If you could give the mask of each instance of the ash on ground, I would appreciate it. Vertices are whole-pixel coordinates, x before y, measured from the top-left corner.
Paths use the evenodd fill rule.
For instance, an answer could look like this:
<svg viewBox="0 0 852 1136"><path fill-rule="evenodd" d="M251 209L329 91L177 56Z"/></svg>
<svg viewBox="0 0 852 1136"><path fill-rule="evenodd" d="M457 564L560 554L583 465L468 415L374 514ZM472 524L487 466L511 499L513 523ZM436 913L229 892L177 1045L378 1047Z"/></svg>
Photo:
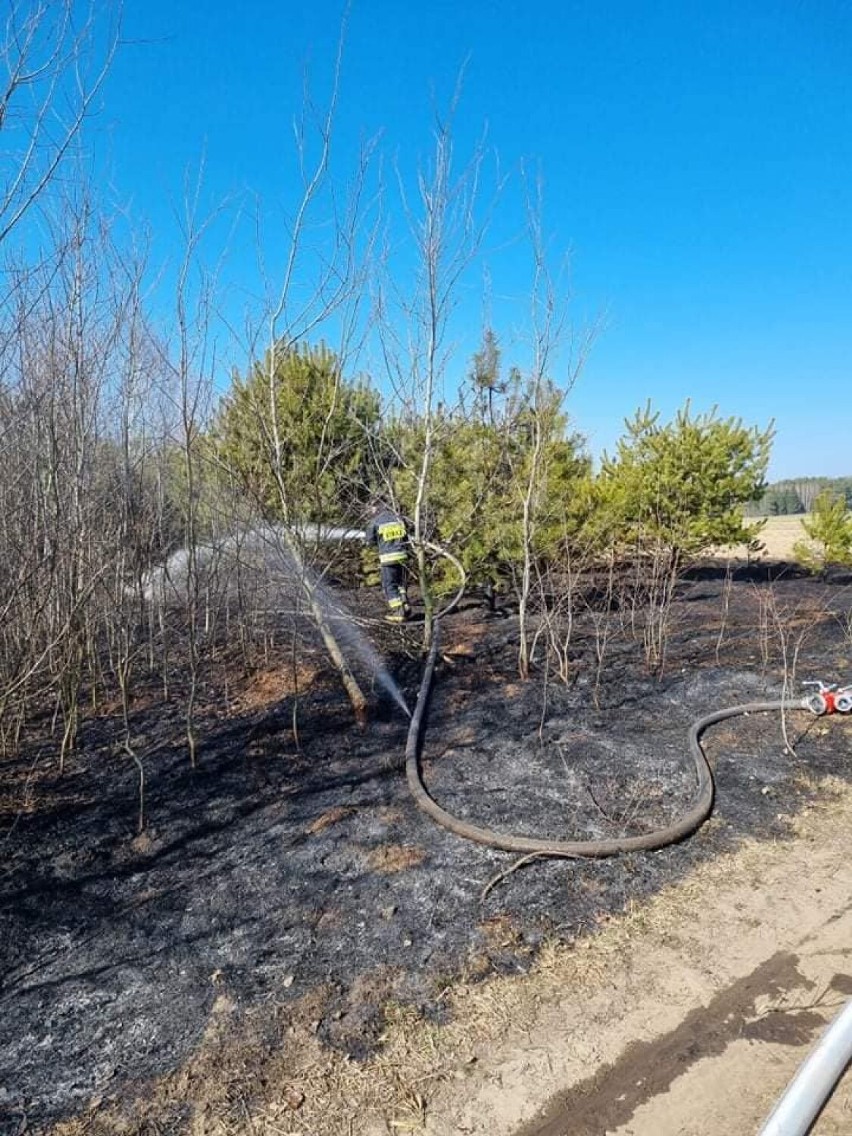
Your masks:
<svg viewBox="0 0 852 1136"><path fill-rule="evenodd" d="M35 729L22 756L1 766L0 893L0 1132L36 1132L102 1098L178 1068L200 1043L215 1002L224 992L241 1011L269 1009L280 1029L284 1008L321 987L317 1029L324 1042L361 1059L377 1043L390 997L440 1018L440 992L449 980L528 968L544 938L571 941L746 837L785 839L793 817L827 777L852 778L852 732L849 720L789 715L785 739L778 716L739 717L708 732L704 744L716 774L714 819L690 839L660 851L593 861L538 861L481 894L513 857L458 839L417 811L408 794L402 767L408 721L393 707L378 701L367 732L355 730L346 700L319 661L314 681L298 706L298 745L293 729L292 698L226 710L222 690L206 691L198 769L189 769L182 737L182 707L139 698L130 725L146 774L146 830L137 836L138 769L114 744L115 722L103 714L85 721L80 746L63 775L56 772L56 743ZM446 619L423 752L424 777L435 798L455 815L509 832L576 840L635 834L668 824L687 807L696 789L686 738L691 721L718 707L781 696L784 679L852 678L848 586L793 578L772 583L774 600L798 616L788 642L767 628L760 579L725 580L710 568L684 582L676 604L662 676L648 673L641 647L627 634L613 634L599 666L601 623L577 623L571 643L567 684L541 665L526 683L517 679L517 618L493 618L475 604ZM391 670L413 706L421 663L399 649L399 633L387 629L384 646ZM189 1117L177 1111L168 1130L183 1131ZM788 668L795 645L796 675Z"/></svg>

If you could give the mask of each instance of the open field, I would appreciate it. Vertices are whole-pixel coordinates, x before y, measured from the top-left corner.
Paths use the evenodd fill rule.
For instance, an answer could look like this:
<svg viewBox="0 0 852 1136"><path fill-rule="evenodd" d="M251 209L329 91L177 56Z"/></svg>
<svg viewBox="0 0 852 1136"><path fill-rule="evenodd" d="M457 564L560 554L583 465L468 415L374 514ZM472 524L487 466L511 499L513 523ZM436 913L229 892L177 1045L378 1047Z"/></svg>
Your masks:
<svg viewBox="0 0 852 1136"><path fill-rule="evenodd" d="M793 561L793 547L798 540L807 539L801 522L809 518L805 514L786 516L774 516L763 518L749 518L749 522L759 520L764 521L764 527L759 538L764 547L759 553L750 555L751 561ZM745 546L729 546L717 550L717 556L728 556L739 559L749 559L749 552Z"/></svg>

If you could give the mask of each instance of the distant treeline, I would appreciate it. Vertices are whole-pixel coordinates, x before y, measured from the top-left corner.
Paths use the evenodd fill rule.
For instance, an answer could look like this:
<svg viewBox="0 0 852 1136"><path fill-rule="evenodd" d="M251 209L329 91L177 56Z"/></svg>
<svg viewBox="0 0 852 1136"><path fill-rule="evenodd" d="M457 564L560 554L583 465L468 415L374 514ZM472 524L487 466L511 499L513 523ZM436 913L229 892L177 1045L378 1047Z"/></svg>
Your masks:
<svg viewBox="0 0 852 1136"><path fill-rule="evenodd" d="M840 498L844 498L848 507L852 508L852 477L833 478L815 477L783 480L770 484L760 499L750 504L746 510L747 515L752 516L792 515L811 512L816 497L826 490Z"/></svg>

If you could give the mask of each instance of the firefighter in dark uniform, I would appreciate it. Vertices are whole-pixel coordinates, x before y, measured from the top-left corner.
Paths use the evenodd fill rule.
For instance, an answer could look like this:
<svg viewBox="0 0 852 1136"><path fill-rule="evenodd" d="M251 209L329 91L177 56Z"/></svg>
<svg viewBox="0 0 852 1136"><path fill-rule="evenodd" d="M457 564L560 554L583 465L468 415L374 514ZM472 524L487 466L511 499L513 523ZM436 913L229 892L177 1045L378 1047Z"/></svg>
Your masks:
<svg viewBox="0 0 852 1136"><path fill-rule="evenodd" d="M366 530L366 542L377 547L379 558L382 586L389 610L386 619L394 623L403 623L411 616L406 589L406 581L409 544L406 524L396 513L381 504L376 510Z"/></svg>

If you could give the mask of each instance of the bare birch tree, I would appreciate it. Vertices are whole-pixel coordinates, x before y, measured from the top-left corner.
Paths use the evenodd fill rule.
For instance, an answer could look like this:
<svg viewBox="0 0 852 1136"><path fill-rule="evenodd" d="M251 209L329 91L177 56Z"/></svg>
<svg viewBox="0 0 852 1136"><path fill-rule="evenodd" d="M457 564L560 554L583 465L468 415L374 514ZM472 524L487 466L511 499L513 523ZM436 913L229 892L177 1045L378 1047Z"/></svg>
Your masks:
<svg viewBox="0 0 852 1136"><path fill-rule="evenodd" d="M522 679L529 676L531 639L530 602L536 577L536 548L541 506L546 496L553 441L566 397L578 379L587 357L594 334L593 328L570 341L561 382L554 383L550 376L555 365L557 353L571 329L568 320L568 294L561 291L549 267L546 243L542 227L543 207L540 181L531 190L527 183L526 209L528 242L532 258L532 278L530 294L531 361L527 394L529 442L521 453L522 461L517 482L521 513L522 560L518 593L519 636L518 669Z"/></svg>
<svg viewBox="0 0 852 1136"><path fill-rule="evenodd" d="M4 242L51 185L64 161L69 155L102 88L119 44L120 4L82 3L72 0L51 3L46 0L12 0L8 7L3 37L0 43L0 134L5 140L0 167L0 245Z"/></svg>
<svg viewBox="0 0 852 1136"><path fill-rule="evenodd" d="M252 352L252 364L266 379L265 405L259 409L258 426L265 438L270 472L277 497L269 539L279 544L280 559L287 567L330 658L338 672L358 721L365 719L367 702L329 616L321 580L322 571L316 564L317 543L304 524L305 501L294 499L287 473L287 457L277 384L279 363L302 344L329 331L336 345L336 382L340 384L357 338L371 250L375 238L374 201L367 188L375 146L370 142L360 149L347 197L341 200L332 183L331 168L333 133L339 95L344 37L341 33L333 70L331 93L326 111L318 112L306 92L301 116L294 126L298 183L293 208L281 229L283 247L282 268L276 278L264 269L270 292L263 335L252 340L261 350ZM330 441L328 426L336 410L336 398L332 398L325 424L320 426L315 462L316 476L320 478L340 458Z"/></svg>
<svg viewBox="0 0 852 1136"><path fill-rule="evenodd" d="M403 417L416 424L421 453L411 458L415 486L413 512L413 543L424 614L424 646L432 642L434 609L426 554L431 535L430 478L440 420L440 406L445 402L444 379L454 348L449 337L451 319L459 301L463 278L479 254L489 225L490 207L480 211L480 185L485 153L484 142L478 143L466 164L455 161L452 127L461 92L459 83L445 118L437 117L430 161L418 172L416 201L409 201L401 175L398 182L415 260L415 278L411 286L391 279L380 292L378 306L383 353L392 388L401 407Z"/></svg>

